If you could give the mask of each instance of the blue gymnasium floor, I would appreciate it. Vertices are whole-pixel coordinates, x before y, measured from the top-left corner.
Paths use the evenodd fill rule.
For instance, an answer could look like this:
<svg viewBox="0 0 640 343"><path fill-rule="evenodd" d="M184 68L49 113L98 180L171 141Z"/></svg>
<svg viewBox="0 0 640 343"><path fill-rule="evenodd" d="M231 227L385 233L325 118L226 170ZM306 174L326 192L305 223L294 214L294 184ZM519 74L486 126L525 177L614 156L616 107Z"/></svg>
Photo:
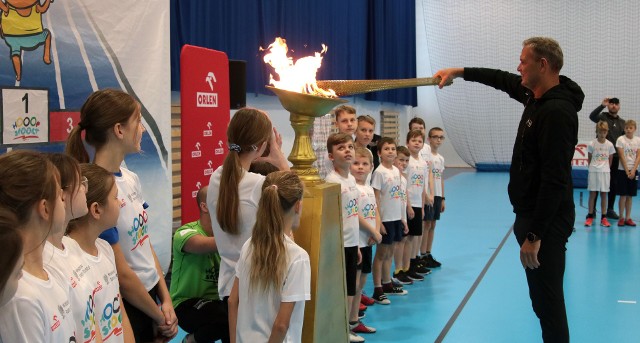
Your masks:
<svg viewBox="0 0 640 343"><path fill-rule="evenodd" d="M444 265L426 277L425 281L404 287L410 292L405 296L390 296L391 305L374 305L367 310L362 322L377 329L378 333L361 335L370 343L383 342L542 342L538 321L531 308L525 277L519 261L519 249L510 230L514 218L506 191L508 180L508 173L476 173L471 169L462 171L450 169L445 184L448 206L437 225L433 254ZM581 191L586 205L587 193L586 189L575 189L577 216L576 228L567 245L567 264L565 278L565 294L572 342L640 342L640 294L640 228L619 228L615 225L605 230L596 225L589 230L582 225L587 211L579 202ZM640 204L636 203L633 218L639 223ZM368 294L373 292L370 278L365 288Z"/></svg>

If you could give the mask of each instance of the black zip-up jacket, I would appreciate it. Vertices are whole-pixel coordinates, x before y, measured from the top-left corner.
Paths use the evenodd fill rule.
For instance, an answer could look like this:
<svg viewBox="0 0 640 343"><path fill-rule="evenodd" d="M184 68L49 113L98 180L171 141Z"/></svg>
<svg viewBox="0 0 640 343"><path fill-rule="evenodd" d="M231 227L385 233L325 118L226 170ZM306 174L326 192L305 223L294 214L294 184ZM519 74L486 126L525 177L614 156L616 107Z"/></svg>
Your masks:
<svg viewBox="0 0 640 343"><path fill-rule="evenodd" d="M578 126L577 112L581 109L584 98L584 94L578 84L564 76L560 76L560 83L549 90L539 98L535 99L532 91L521 85L521 76L499 70L480 68L464 68L464 80L479 82L505 92L511 97L525 106L519 125L516 139L513 150L508 191L511 203L516 214L533 218L532 227L528 230L543 239L551 220L557 213L565 211L574 211L573 191L571 171L571 162L577 142Z"/></svg>

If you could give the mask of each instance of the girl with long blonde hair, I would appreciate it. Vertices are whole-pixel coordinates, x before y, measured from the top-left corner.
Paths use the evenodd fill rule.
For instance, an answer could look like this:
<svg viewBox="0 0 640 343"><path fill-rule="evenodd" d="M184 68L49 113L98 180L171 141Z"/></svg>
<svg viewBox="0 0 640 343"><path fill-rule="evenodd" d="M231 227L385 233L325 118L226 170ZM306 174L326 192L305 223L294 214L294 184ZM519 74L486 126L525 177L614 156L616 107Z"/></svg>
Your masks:
<svg viewBox="0 0 640 343"><path fill-rule="evenodd" d="M236 269L236 275L229 300L229 313L231 342L300 342L303 322L305 301L310 299L310 266L308 253L291 239L292 231L299 226L304 188L299 178L294 172L282 171L269 174L262 185L262 196L259 203L256 221L251 238L243 245Z"/></svg>

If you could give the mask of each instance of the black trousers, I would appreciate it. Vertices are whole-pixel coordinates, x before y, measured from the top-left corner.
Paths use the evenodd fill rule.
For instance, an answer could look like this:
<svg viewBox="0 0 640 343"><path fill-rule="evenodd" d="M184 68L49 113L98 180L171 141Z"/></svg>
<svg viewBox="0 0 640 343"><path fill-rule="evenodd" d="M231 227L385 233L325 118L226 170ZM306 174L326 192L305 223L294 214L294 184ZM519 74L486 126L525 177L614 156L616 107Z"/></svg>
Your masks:
<svg viewBox="0 0 640 343"><path fill-rule="evenodd" d="M572 210L557 214L552 220L549 228L541 242L538 258L541 267L534 269L525 269L533 310L539 319L542 331L542 335L544 343L557 342L569 342L569 331L564 298L563 283L565 268L566 243L572 232L575 220L575 210ZM533 221L531 217L516 215L514 226L514 233L519 245L523 245L527 232L531 231Z"/></svg>
<svg viewBox="0 0 640 343"><path fill-rule="evenodd" d="M215 300L196 298L186 300L178 305L175 310L179 325L184 331L194 334L195 342L202 343L214 342L221 339L223 343L230 342L229 333L228 312L227 305L221 300Z"/></svg>

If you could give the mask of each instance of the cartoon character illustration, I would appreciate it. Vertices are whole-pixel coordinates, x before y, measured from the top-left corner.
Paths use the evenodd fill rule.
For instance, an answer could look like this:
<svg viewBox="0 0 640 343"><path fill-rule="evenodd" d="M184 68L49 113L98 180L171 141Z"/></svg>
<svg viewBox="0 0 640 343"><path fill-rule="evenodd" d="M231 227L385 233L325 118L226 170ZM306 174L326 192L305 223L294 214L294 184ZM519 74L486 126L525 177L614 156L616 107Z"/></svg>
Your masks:
<svg viewBox="0 0 640 343"><path fill-rule="evenodd" d="M1 23L0 32L1 36L10 49L10 53L17 81L21 81L22 69L22 65L21 54L23 50L31 51L37 49L40 45L44 44L44 49L43 60L46 65L51 63L50 49L51 41L51 34L49 30L43 27L42 20L42 14L46 12L53 0L44 0L40 3L41 0L0 0L0 9L3 13L0 17Z"/></svg>

